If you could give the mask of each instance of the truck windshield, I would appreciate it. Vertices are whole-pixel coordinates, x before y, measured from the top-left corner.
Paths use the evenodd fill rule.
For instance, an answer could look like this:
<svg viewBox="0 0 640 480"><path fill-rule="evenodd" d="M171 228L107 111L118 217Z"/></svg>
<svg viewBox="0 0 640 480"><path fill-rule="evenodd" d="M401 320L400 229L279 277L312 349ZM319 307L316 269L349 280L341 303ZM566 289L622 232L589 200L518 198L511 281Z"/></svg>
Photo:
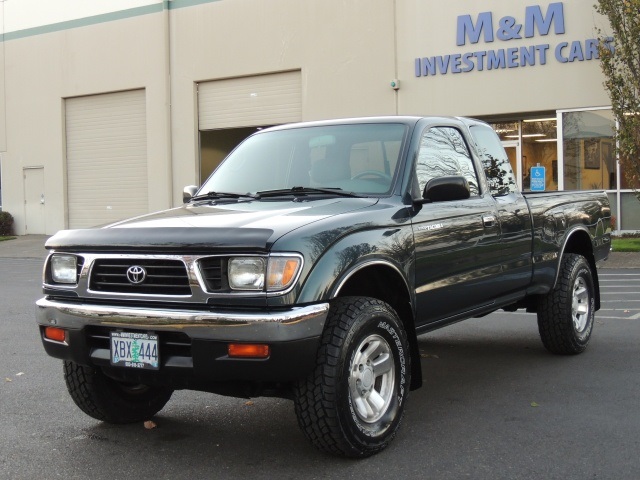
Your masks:
<svg viewBox="0 0 640 480"><path fill-rule="evenodd" d="M405 125L393 123L320 126L261 132L248 138L233 151L199 189L198 195L221 191L241 194L310 187L326 193L331 190L378 196L389 195L396 173L403 141L407 129Z"/></svg>

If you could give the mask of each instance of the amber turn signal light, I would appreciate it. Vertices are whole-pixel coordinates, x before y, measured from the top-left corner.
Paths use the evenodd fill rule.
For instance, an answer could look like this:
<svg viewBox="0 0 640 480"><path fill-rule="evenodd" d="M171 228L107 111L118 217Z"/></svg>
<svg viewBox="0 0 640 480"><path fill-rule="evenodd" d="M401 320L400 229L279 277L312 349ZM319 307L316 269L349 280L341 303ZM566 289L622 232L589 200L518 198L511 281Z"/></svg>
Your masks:
<svg viewBox="0 0 640 480"><path fill-rule="evenodd" d="M60 342L66 342L66 330L55 327L46 327L44 333L45 338L53 341Z"/></svg>
<svg viewBox="0 0 640 480"><path fill-rule="evenodd" d="M229 357L240 358L268 358L270 354L270 349L269 345L259 344L228 344L228 353Z"/></svg>

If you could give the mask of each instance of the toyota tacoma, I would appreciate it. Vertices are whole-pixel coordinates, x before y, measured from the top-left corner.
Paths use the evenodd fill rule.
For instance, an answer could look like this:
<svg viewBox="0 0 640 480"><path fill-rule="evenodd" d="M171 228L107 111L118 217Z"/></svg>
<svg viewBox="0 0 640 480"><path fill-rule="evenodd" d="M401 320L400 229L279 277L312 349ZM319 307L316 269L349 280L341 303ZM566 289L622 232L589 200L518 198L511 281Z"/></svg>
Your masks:
<svg viewBox="0 0 640 480"><path fill-rule="evenodd" d="M535 312L543 346L553 354L575 355L587 348L601 300L596 263L607 258L610 248L610 205L603 191L521 193L497 135L485 122L455 117L377 117L293 124L260 130L241 143L200 187L185 187L183 206L98 228L60 231L46 242L49 254L43 272L44 297L37 302L37 320L46 353L63 361L64 378L71 398L83 412L100 421L115 423L145 421L161 410L176 389L189 389L239 397L274 396L292 399L300 428L316 448L352 458L372 455L386 447L398 431L410 391L420 387L422 378L417 336L464 319L483 316L497 310Z"/></svg>

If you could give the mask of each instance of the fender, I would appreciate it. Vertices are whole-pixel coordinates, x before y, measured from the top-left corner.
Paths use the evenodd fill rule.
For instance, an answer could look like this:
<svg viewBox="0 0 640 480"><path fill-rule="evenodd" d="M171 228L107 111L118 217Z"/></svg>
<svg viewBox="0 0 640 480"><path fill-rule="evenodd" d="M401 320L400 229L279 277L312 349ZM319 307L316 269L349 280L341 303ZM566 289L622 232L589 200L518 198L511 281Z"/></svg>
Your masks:
<svg viewBox="0 0 640 480"><path fill-rule="evenodd" d="M555 288L556 284L557 284L560 272L560 263L567 249L567 247L574 238L575 235L581 232L587 235L591 242L593 238L590 234L587 228L582 225L578 225L571 228L564 237L563 242L559 250L556 266L556 271L554 281L551 288ZM584 255L587 260L591 260L589 257L593 255L593 248L589 252L577 251L572 252L575 253L580 253ZM575 242L581 244L585 242Z"/></svg>
<svg viewBox="0 0 640 480"><path fill-rule="evenodd" d="M316 262L305 280L297 299L297 303L302 304L328 300L339 295L347 281L364 268L377 265L382 266L387 266L399 273L404 283L403 287L411 294L413 290L411 280L414 267L413 260L413 234L410 224L400 227L394 227L370 230L364 230L348 235L329 247Z"/></svg>
<svg viewBox="0 0 640 480"><path fill-rule="evenodd" d="M347 271L331 293L330 298L334 298L338 297L342 288L354 274L368 267L377 265L389 267L396 271L401 277L403 281L405 289L409 292L411 292L403 271L395 264L387 260L380 259L378 260L371 260L360 263Z"/></svg>

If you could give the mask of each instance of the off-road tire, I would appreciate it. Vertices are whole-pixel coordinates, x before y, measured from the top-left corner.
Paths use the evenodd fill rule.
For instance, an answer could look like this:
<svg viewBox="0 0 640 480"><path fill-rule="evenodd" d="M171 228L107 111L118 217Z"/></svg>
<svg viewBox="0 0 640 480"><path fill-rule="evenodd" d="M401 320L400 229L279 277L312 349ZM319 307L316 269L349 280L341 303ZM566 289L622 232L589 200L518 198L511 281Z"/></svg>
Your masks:
<svg viewBox="0 0 640 480"><path fill-rule="evenodd" d="M148 420L165 406L174 391L167 388L125 384L108 377L99 369L81 365L68 361L64 361L64 375L68 391L73 400L82 411L93 418L109 423L120 424L133 423Z"/></svg>
<svg viewBox="0 0 640 480"><path fill-rule="evenodd" d="M305 379L296 384L294 390L295 410L300 428L311 442L322 451L349 457L364 457L372 455L384 449L395 436L402 419L409 390L411 371L409 345L403 325L396 312L386 303L375 299L363 297L347 297L333 300L317 355L315 371Z"/></svg>
<svg viewBox="0 0 640 480"><path fill-rule="evenodd" d="M595 305L595 291L592 271L590 265L583 256L575 254L565 254L561 261L559 277L555 288L539 300L537 313L539 330L542 341L546 349L553 353L566 355L577 354L585 350L589 342L594 325Z"/></svg>

